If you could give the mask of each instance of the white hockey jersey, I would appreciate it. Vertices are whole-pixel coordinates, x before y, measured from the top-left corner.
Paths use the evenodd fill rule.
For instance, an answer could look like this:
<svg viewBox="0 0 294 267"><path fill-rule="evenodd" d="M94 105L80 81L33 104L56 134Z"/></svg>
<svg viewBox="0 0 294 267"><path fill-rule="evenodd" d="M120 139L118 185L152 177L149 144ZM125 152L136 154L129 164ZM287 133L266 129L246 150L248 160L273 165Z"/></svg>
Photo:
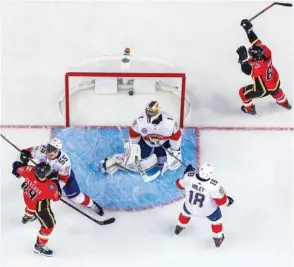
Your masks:
<svg viewBox="0 0 294 267"><path fill-rule="evenodd" d="M162 119L159 124L154 124L147 122L147 116L148 115L144 114L136 119L134 121L131 128L130 127L129 134L131 143L139 143L141 136L147 144L151 147L159 147L159 144L163 145L169 139L172 150L179 150L181 145L182 135L181 131L176 121L166 113L161 113ZM156 142L150 141L150 138L156 141Z"/></svg>
<svg viewBox="0 0 294 267"><path fill-rule="evenodd" d="M226 194L222 186L217 181L213 179L209 179L208 181L201 181L196 177L196 172L192 171L186 173L182 179L177 179L176 183L179 189L185 190L185 194L184 211L189 214L196 216L202 217L206 217L210 215L220 206L228 204L228 199Z"/></svg>
<svg viewBox="0 0 294 267"><path fill-rule="evenodd" d="M46 146L43 145L39 146L33 147L29 149L33 158L34 158L39 162L45 162L49 164L50 164L51 168L58 173L58 178L66 183L67 183L68 180L71 173L71 164L69 156L64 151L60 151L59 155L54 159L52 160L47 157L46 150Z"/></svg>

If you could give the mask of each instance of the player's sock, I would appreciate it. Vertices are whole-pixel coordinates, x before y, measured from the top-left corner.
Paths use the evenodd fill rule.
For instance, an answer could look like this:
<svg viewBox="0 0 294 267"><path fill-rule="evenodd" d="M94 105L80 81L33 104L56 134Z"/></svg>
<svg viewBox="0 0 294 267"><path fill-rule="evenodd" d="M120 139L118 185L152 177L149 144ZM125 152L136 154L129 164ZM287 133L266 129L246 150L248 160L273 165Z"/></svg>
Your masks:
<svg viewBox="0 0 294 267"><path fill-rule="evenodd" d="M288 100L283 91L280 87L279 89L276 93L272 94L272 96L276 101L277 104L287 109L291 109L291 105L289 104Z"/></svg>
<svg viewBox="0 0 294 267"><path fill-rule="evenodd" d="M181 233L184 228L185 230L185 227L189 222L191 218L192 217L187 217L189 216L182 214L184 213L180 213L178 221L178 223L175 229L175 233L176 235L180 234L180 231Z"/></svg>

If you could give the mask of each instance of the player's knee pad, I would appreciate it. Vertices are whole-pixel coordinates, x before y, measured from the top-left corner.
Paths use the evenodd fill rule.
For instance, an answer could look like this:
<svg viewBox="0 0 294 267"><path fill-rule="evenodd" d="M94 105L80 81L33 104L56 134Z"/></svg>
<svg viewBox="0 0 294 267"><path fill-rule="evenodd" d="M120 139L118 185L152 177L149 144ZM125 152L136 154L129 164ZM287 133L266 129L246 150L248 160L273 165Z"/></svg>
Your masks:
<svg viewBox="0 0 294 267"><path fill-rule="evenodd" d="M54 228L54 227L49 228L41 227L40 231L39 232L40 235L45 236L49 236L52 232Z"/></svg>
<svg viewBox="0 0 294 267"><path fill-rule="evenodd" d="M279 88L279 89L276 90L271 93L272 97L277 100L280 100L284 98L285 96L283 90Z"/></svg>
<svg viewBox="0 0 294 267"><path fill-rule="evenodd" d="M85 194L83 193L79 193L78 195L72 198L69 199L78 204L79 204L83 203L85 199Z"/></svg>
<svg viewBox="0 0 294 267"><path fill-rule="evenodd" d="M74 202L78 204L79 204L90 207L91 206L93 205L93 202L91 198L87 195L83 193L78 193L80 194L75 197L70 199Z"/></svg>
<svg viewBox="0 0 294 267"><path fill-rule="evenodd" d="M248 102L246 101L251 100L245 96L246 87L242 87L241 89L240 87L239 94L239 95L241 99L243 102Z"/></svg>
<svg viewBox="0 0 294 267"><path fill-rule="evenodd" d="M189 222L191 218L190 215L186 214L185 212L181 212L179 216L179 224L184 225L188 224L188 222Z"/></svg>

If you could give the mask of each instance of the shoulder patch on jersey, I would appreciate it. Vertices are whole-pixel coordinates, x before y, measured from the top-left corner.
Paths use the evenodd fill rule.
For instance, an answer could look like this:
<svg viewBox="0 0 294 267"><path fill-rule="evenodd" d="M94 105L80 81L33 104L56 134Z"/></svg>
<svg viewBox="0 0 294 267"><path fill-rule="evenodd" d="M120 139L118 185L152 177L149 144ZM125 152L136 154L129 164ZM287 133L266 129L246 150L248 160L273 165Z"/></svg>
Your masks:
<svg viewBox="0 0 294 267"><path fill-rule="evenodd" d="M54 191L55 187L52 183L49 187L50 192L51 191Z"/></svg>
<svg viewBox="0 0 294 267"><path fill-rule="evenodd" d="M25 168L22 167L18 168L18 172L20 172L20 173L24 171L24 169Z"/></svg>
<svg viewBox="0 0 294 267"><path fill-rule="evenodd" d="M132 124L132 127L135 127L137 124L137 120L134 120Z"/></svg>
<svg viewBox="0 0 294 267"><path fill-rule="evenodd" d="M71 166L67 166L65 169L66 172L69 173L70 167Z"/></svg>

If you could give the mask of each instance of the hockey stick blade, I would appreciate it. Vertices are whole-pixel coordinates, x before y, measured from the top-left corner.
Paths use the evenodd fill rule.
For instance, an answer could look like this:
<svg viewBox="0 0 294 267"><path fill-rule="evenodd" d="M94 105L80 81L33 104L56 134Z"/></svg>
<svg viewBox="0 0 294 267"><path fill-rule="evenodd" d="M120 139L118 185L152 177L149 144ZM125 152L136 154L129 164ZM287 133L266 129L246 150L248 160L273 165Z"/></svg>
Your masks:
<svg viewBox="0 0 294 267"><path fill-rule="evenodd" d="M100 225L106 225L111 224L115 222L115 218L112 217L107 219L101 220L96 219L87 214L76 207L70 203L68 202L63 198L60 200L65 204L72 208L84 216L96 223Z"/></svg>
<svg viewBox="0 0 294 267"><path fill-rule="evenodd" d="M279 5L288 7L292 7L292 3L285 3L279 2L275 2L276 5Z"/></svg>

